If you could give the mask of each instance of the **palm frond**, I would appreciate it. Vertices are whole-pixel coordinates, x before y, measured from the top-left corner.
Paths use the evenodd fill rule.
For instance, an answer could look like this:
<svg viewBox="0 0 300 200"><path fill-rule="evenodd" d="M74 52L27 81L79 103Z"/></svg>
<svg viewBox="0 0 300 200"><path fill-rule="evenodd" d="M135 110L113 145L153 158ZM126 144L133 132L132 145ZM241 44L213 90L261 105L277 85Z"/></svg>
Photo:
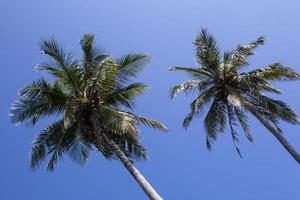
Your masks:
<svg viewBox="0 0 300 200"><path fill-rule="evenodd" d="M53 171L59 159L62 159L63 155L67 153L68 153L69 150L73 141L74 141L75 135L74 133L76 130L69 128L70 129L65 129L61 120L59 122L48 127L44 132L45 133L49 134L49 137L47 141L48 153L51 157L49 161L47 166L47 170L52 171Z"/></svg>
<svg viewBox="0 0 300 200"><path fill-rule="evenodd" d="M248 57L254 54L253 50L259 46L259 45L263 45L266 39L265 37L260 37L246 45L241 46L239 45L232 54L231 59L231 63L233 67L233 71L234 70L242 66L244 66L248 65L247 60Z"/></svg>
<svg viewBox="0 0 300 200"><path fill-rule="evenodd" d="M117 135L117 137L113 137L114 142L115 141L125 154L127 156L131 159L139 161L142 160L146 160L147 158L147 153L145 148L141 145L137 135L129 134L125 136L123 135Z"/></svg>
<svg viewBox="0 0 300 200"><path fill-rule="evenodd" d="M69 148L68 154L72 160L76 163L81 164L79 165L85 164L89 156L90 152L92 149L91 145L87 143L83 140L81 139L79 134L77 134L73 141L70 145L70 150Z"/></svg>
<svg viewBox="0 0 300 200"><path fill-rule="evenodd" d="M146 65L150 60L151 59L147 56L143 54L136 54L130 53L116 60L116 61L118 68L118 75L117 80L122 83L126 83L130 82L131 78L136 78L139 72L140 73L144 69Z"/></svg>
<svg viewBox="0 0 300 200"><path fill-rule="evenodd" d="M10 110L10 116L11 120L15 123L29 122L34 125L41 117L54 114L56 113L59 114L64 111L66 100L67 102L67 94L63 90L59 84L55 83L52 85L44 79L40 79L35 81L31 84L25 87L19 91L19 99L14 102Z"/></svg>
<svg viewBox="0 0 300 200"><path fill-rule="evenodd" d="M237 126L236 121L237 121L234 111L234 106L228 104L227 107L228 120L231 132L232 139L236 150L239 156L242 157L241 153L237 144L239 142L238 135L238 134L234 127Z"/></svg>
<svg viewBox="0 0 300 200"><path fill-rule="evenodd" d="M84 34L80 41L80 43L83 53L83 64L86 70L86 74L89 70L87 68L91 66L94 59L94 55L95 51L94 47L95 43L95 36L92 34Z"/></svg>
<svg viewBox="0 0 300 200"><path fill-rule="evenodd" d="M134 134L138 133L137 123L134 117L128 113L120 111L119 110L102 105L100 105L96 108L96 112L95 115L97 116L98 120L103 128L108 132L113 132L120 135L129 133Z"/></svg>
<svg viewBox="0 0 300 200"><path fill-rule="evenodd" d="M253 99L255 100L250 101L246 100L244 104L247 111L248 111L254 115L257 119L257 115L258 115L263 119L271 126L273 126L276 128L278 132L282 133L282 131L280 127L279 126L280 118L277 116L271 113L265 106L261 105L261 103L257 102L257 100Z"/></svg>
<svg viewBox="0 0 300 200"><path fill-rule="evenodd" d="M292 69L288 67L283 66L281 63L275 63L263 68L257 69L249 72L244 75L250 77L255 77L260 78L264 80L276 81L285 80L298 80L300 79L300 75L297 73Z"/></svg>
<svg viewBox="0 0 300 200"><path fill-rule="evenodd" d="M66 103L66 104L63 117L64 125L64 126L66 129L72 126L77 122L78 122L78 118L79 120L81 116L82 118L80 111L80 99L70 98Z"/></svg>
<svg viewBox="0 0 300 200"><path fill-rule="evenodd" d="M120 148L127 157L133 162L133 160L142 161L140 160L145 160L147 159L147 155L146 150L140 143L138 136L138 134L132 133L128 133L120 134L113 132L104 132L104 129L103 131L107 138L114 141ZM97 148L102 154L106 159L114 159L118 160L118 156L117 156L112 148L108 143L103 140L102 136L101 136L95 141L95 145Z"/></svg>
<svg viewBox="0 0 300 200"><path fill-rule="evenodd" d="M53 171L55 166L60 158L69 151L70 148L75 136L74 132L76 131L76 126L68 129L64 129L62 119L52 124L38 134L37 138L34 140L30 155L30 165L32 169L36 169L41 163L48 154L51 157L48 163L47 168L49 171Z"/></svg>
<svg viewBox="0 0 300 200"><path fill-rule="evenodd" d="M106 54L98 50L95 46L95 36L92 34L84 34L81 39L80 42L83 54L82 63L84 70L84 82L94 74L98 64L102 62L103 60L109 56L109 55Z"/></svg>
<svg viewBox="0 0 300 200"><path fill-rule="evenodd" d="M81 73L78 66L79 66L78 61L74 59L74 58L71 53L66 52L62 49L54 38L50 38L48 39L42 40L41 45L40 47L42 52L47 55L51 58L51 63L48 65L42 65L37 67L37 69L44 71L46 71L55 76L58 76L63 80L64 84L71 85L69 86L73 89L75 93L79 94L80 92L80 85Z"/></svg>
<svg viewBox="0 0 300 200"><path fill-rule="evenodd" d="M197 49L196 56L197 59L200 65L208 69L212 74L216 75L219 73L220 55L220 51L218 47L215 39L206 29L202 29L201 33L198 35L194 43L195 44Z"/></svg>
<svg viewBox="0 0 300 200"><path fill-rule="evenodd" d="M273 86L270 82L266 80L262 77L256 76L252 74L244 73L242 73L235 78L236 84L240 90L244 91L246 93L250 92L252 94L259 95L264 92L269 92L277 94L281 94L282 92L278 89Z"/></svg>
<svg viewBox="0 0 300 200"><path fill-rule="evenodd" d="M30 167L32 170L36 170L41 164L45 159L47 155L47 149L46 142L49 136L49 135L44 133L40 133L35 139L33 142L33 146L34 145L31 149L29 155L30 163Z"/></svg>
<svg viewBox="0 0 300 200"><path fill-rule="evenodd" d="M179 85L175 86L174 87L170 89L170 95L171 99L172 99L178 95L180 93L184 92L186 93L191 92L195 90L201 91L207 89L211 83L210 81L198 80L187 80L189 81L185 81Z"/></svg>
<svg viewBox="0 0 300 200"><path fill-rule="evenodd" d="M148 86L144 84L140 83L133 83L126 87L115 90L112 94L109 94L106 98L105 102L109 105L113 105L116 106L120 104L126 107L131 108L132 108L132 100L136 97L142 94L147 90Z"/></svg>
<svg viewBox="0 0 300 200"><path fill-rule="evenodd" d="M213 76L208 72L207 72L202 68L185 67L181 67L177 66L175 67L173 67L169 68L169 71L180 71L185 72L189 75L193 77L193 78L204 79L212 78Z"/></svg>
<svg viewBox="0 0 300 200"><path fill-rule="evenodd" d="M219 90L215 87L212 87L202 92L190 105L191 109L190 113L186 116L183 122L183 127L186 128L188 127L190 123L193 119L196 116L201 112L205 105L207 105L211 100L217 92Z"/></svg>
<svg viewBox="0 0 300 200"><path fill-rule="evenodd" d="M204 127L209 139L215 140L217 137L217 133L222 132L225 130L226 124L226 107L224 103L218 98L220 97L216 97L213 102L208 111L206 116L204 120Z"/></svg>
<svg viewBox="0 0 300 200"><path fill-rule="evenodd" d="M240 109L236 107L234 107L234 111L238 121L239 121L240 124L244 132L244 133L249 141L252 142L253 142L253 138L251 134L251 132L249 126L247 117L243 110Z"/></svg>
<svg viewBox="0 0 300 200"><path fill-rule="evenodd" d="M134 115L136 120L140 123L143 123L141 124L146 125L152 127L152 128L160 130L166 132L168 131L168 128L163 124L159 122L152 119L147 118L142 116L136 115Z"/></svg>
<svg viewBox="0 0 300 200"><path fill-rule="evenodd" d="M90 77L88 81L88 88L92 90L97 91L98 95L102 98L104 98L108 95L112 93L114 89L120 87L120 84L116 81L117 71L117 65L115 61L111 58L109 57L104 60L101 63L98 67L97 72L94 76Z"/></svg>
<svg viewBox="0 0 300 200"><path fill-rule="evenodd" d="M279 100L275 100L263 95L262 95L257 99L259 106L260 106L265 109L269 112L276 117L278 117L283 120L289 123L295 124L299 124L300 122L300 121L297 115L289 105L288 105L284 102Z"/></svg>

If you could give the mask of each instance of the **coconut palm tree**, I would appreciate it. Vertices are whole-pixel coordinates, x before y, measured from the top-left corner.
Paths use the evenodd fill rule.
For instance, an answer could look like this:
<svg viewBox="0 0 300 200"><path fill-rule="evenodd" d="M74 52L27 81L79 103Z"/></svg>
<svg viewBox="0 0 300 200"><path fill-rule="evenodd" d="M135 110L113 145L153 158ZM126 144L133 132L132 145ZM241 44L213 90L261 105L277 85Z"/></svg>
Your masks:
<svg viewBox="0 0 300 200"><path fill-rule="evenodd" d="M209 107L206 115L204 119L204 126L206 133L206 143L209 150L213 142L217 138L218 134L225 131L226 126L228 123L236 150L241 155L237 146L238 138L238 134L236 130L236 126L240 125L243 131L250 142L253 141L250 131L246 113L250 113L260 121L278 140L297 162L300 163L300 156L297 152L283 136L278 123L281 120L294 124L299 124L299 119L292 109L285 102L268 97L266 93L281 94L281 91L273 86L271 82L286 80L298 80L300 75L296 73L290 68L286 67L279 63L275 63L262 68L246 72L241 72L242 67L248 66L247 58L254 54L254 50L260 45L264 45L265 37L260 37L246 45L240 46L230 52L226 52L222 55L213 36L204 28L195 40L197 67L173 67L169 69L172 71L180 71L188 73L192 79L184 82L172 88L170 92L171 99L180 93L189 93L195 91L198 93L197 97L190 105L191 110L182 123L186 129L192 120L197 116L203 112L205 107Z"/></svg>
<svg viewBox="0 0 300 200"><path fill-rule="evenodd" d="M34 125L40 118L55 115L60 118L40 132L34 140L30 155L30 167L35 170L46 157L50 157L47 169L53 171L59 159L66 154L70 156L73 161L82 164L86 162L91 150L98 150L106 159L119 159L150 198L154 200L162 199L138 170L133 166L133 160L143 160L147 158L145 148L140 144L138 124L143 124L163 131L167 130L166 126L152 119L137 115L132 112L133 100L146 91L147 86L141 83L136 83L132 81L144 67L149 58L142 54L128 54L118 60L97 50L94 36L90 34L85 34L80 42L83 53L83 57L78 59L71 54L63 50L56 40L52 38L41 41L41 51L50 59L38 65L37 69L48 73L54 77L54 81L49 81L43 78L37 80L20 90L19 97L14 103L10 111L12 122L17 123L28 123Z"/></svg>

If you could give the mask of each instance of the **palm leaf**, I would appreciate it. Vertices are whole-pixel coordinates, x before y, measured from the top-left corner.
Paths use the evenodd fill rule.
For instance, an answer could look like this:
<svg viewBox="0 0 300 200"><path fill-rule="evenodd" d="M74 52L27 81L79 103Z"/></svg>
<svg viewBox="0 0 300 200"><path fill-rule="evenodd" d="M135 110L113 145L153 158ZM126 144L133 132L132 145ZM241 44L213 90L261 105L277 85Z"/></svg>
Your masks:
<svg viewBox="0 0 300 200"><path fill-rule="evenodd" d="M73 127L68 129L64 129L62 120L54 123L46 128L45 130L41 131L33 143L33 148L31 149L30 158L31 163L30 165L32 169L36 169L41 163L45 159L46 154L51 155L51 157L48 163L47 168L49 171L53 171L55 166L57 163L59 158L62 158L63 154L68 152L74 139L76 127Z"/></svg>
<svg viewBox="0 0 300 200"><path fill-rule="evenodd" d="M191 110L190 112L186 117L183 122L184 129L185 128L187 128L194 117L200 113L204 107L204 106L208 104L217 92L219 90L215 87L212 87L204 91L191 103L190 108L191 106Z"/></svg>
<svg viewBox="0 0 300 200"><path fill-rule="evenodd" d="M262 95L258 97L259 105L267 110L273 115L276 117L278 117L283 120L290 123L294 124L298 124L300 123L299 119L297 115L291 108L291 107L284 102L279 100L275 100L263 95Z"/></svg>
<svg viewBox="0 0 300 200"><path fill-rule="evenodd" d="M113 140L118 144L125 154L127 156L131 159L138 160L138 161L147 159L147 153L145 148L141 145L137 135L129 134L127 135L117 135L117 137L113 137Z"/></svg>
<svg viewBox="0 0 300 200"><path fill-rule="evenodd" d="M109 105L113 105L115 106L119 104L129 108L132 108L132 100L138 96L142 94L147 90L148 86L144 85L146 84L138 83L133 83L126 87L115 90L112 94L109 94L106 98L105 102Z"/></svg>
<svg viewBox="0 0 300 200"><path fill-rule="evenodd" d="M133 78L136 78L139 72L140 73L144 69L146 65L150 60L151 59L147 56L143 54L136 54L130 53L116 60L116 61L118 68L117 82L124 84L131 82L132 77Z"/></svg>
<svg viewBox="0 0 300 200"><path fill-rule="evenodd" d="M40 79L36 81L19 91L20 99L16 100L10 110L10 116L11 120L15 123L29 122L34 125L41 117L50 115L55 114L59 114L63 111L65 107L65 103L67 99L67 94L63 90L60 85L56 83L52 85L44 79Z"/></svg>
<svg viewBox="0 0 300 200"><path fill-rule="evenodd" d="M210 73L206 71L202 68L183 67L182 67L176 66L178 67L172 67L168 69L171 71L180 71L185 72L194 78L202 79L206 79L214 77L210 74Z"/></svg>
<svg viewBox="0 0 300 200"><path fill-rule="evenodd" d="M70 149L69 149L68 153L71 159L75 162L82 165L83 164L85 164L89 156L91 149L92 149L90 144L86 143L85 141L81 139L79 135L78 134L70 145Z"/></svg>
<svg viewBox="0 0 300 200"><path fill-rule="evenodd" d="M226 112L226 108L223 102L221 101L220 101L219 97L216 97L213 102L208 111L206 116L204 120L204 127L208 137L214 140L217 138L217 134L218 132L222 132L225 130L226 124L226 115L225 117Z"/></svg>
<svg viewBox="0 0 300 200"><path fill-rule="evenodd" d="M78 66L79 65L77 60L74 60L72 54L66 52L58 45L57 41L53 38L49 38L49 39L42 40L41 45L40 47L42 52L50 57L52 63L49 64L49 66L39 66L38 69L49 72L50 73L56 76L60 74L60 78L64 81L64 84L68 84L78 95L80 92L80 81L81 77L80 76L81 74L79 69ZM60 71L60 73L57 72Z"/></svg>
<svg viewBox="0 0 300 200"><path fill-rule="evenodd" d="M234 106L230 105L227 105L227 108L228 120L231 132L232 139L236 150L239 156L242 157L241 153L238 146L237 145L238 141L239 143L238 134L236 130L235 130L234 126L237 126L236 121L237 121L234 111Z"/></svg>
<svg viewBox="0 0 300 200"><path fill-rule="evenodd" d="M102 127L108 132L113 132L120 135L129 133L136 134L138 131L136 122L135 118L131 115L125 112L120 111L103 105L99 105L96 109L96 113L95 114Z"/></svg>
<svg viewBox="0 0 300 200"><path fill-rule="evenodd" d="M156 129L166 132L168 131L168 128L163 124L159 122L152 119L147 118L142 116L135 115L134 114L135 118L138 122L151 127L155 129Z"/></svg>
<svg viewBox="0 0 300 200"><path fill-rule="evenodd" d="M92 34L84 34L80 41L81 49L82 47L83 56L82 63L84 70L84 82L94 74L98 64L102 62L105 58L109 57L108 55L96 49L95 44L95 36Z"/></svg>
<svg viewBox="0 0 300 200"><path fill-rule="evenodd" d="M241 125L242 129L243 129L244 133L249 141L252 142L253 142L253 138L251 134L249 126L247 117L244 112L244 111L236 107L234 109L235 114L237 118L237 119Z"/></svg>
<svg viewBox="0 0 300 200"><path fill-rule="evenodd" d="M249 72L245 74L245 76L252 77L260 78L264 80L278 81L279 80L299 80L300 77L298 73L295 72L295 71L288 67L286 67L279 63L275 63L263 68L257 69Z"/></svg>
<svg viewBox="0 0 300 200"><path fill-rule="evenodd" d="M188 93L196 90L201 91L202 91L208 88L211 83L210 81L190 80L186 80L188 81L185 81L179 85L177 85L170 89L170 95L171 99L172 99L178 95L178 94L183 92Z"/></svg>
<svg viewBox="0 0 300 200"><path fill-rule="evenodd" d="M232 54L231 59L231 63L233 67L232 69L234 70L238 68L239 67L248 65L247 60L248 57L254 54L253 50L259 46L259 45L263 45L266 39L265 37L260 37L246 45L240 46L240 44Z"/></svg>
<svg viewBox="0 0 300 200"><path fill-rule="evenodd" d="M195 44L197 49L196 55L197 61L198 59L199 64L209 70L212 74L216 75L219 73L220 55L220 51L217 45L215 38L210 34L208 32L206 29L202 29L200 34L197 37L194 43Z"/></svg>

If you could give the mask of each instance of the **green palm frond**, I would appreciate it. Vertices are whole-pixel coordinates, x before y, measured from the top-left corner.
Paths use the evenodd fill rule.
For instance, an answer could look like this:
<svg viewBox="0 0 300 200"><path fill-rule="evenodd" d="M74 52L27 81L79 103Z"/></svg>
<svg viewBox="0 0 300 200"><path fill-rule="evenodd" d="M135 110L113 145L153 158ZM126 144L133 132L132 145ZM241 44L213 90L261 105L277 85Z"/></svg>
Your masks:
<svg viewBox="0 0 300 200"><path fill-rule="evenodd" d="M271 81L292 80L299 80L300 78L299 74L297 73L292 69L288 67L283 66L281 63L275 63L263 68L257 69L249 72L245 74L245 76L250 77L260 78L261 79Z"/></svg>
<svg viewBox="0 0 300 200"><path fill-rule="evenodd" d="M179 71L186 72L186 73L194 78L203 79L213 78L213 74L212 76L209 71L208 73L205 69L201 68L184 67L180 67L179 66L175 67L172 67L168 69L171 71Z"/></svg>
<svg viewBox="0 0 300 200"><path fill-rule="evenodd" d="M51 84L44 79L40 79L36 81L19 91L20 98L14 102L10 110L10 114L11 120L15 123L29 122L34 125L41 117L46 116L53 114L59 114L63 112L65 108L65 104L68 98L62 87L57 83Z"/></svg>
<svg viewBox="0 0 300 200"><path fill-rule="evenodd" d="M235 106L234 111L236 116L242 128L244 133L249 141L252 142L253 142L253 138L251 134L251 132L249 126L247 117L243 110L240 109L236 107Z"/></svg>
<svg viewBox="0 0 300 200"><path fill-rule="evenodd" d="M236 85L238 85L239 89L247 93L247 92L251 92L253 94L259 95L260 93L265 92L269 92L277 94L281 94L282 92L278 89L273 86L270 82L266 80L262 77L257 76L248 74L249 73L241 73L241 74L236 76L235 81L236 81Z"/></svg>
<svg viewBox="0 0 300 200"><path fill-rule="evenodd" d="M80 43L83 53L83 66L85 70L85 74L88 75L91 73L91 68L97 63L93 63L95 62L95 50L94 46L95 42L95 36L92 34L84 34L80 41Z"/></svg>
<svg viewBox="0 0 300 200"><path fill-rule="evenodd" d="M191 109L190 113L186 116L183 122L183 127L186 128L188 127L190 123L193 119L196 116L200 114L204 107L206 105L211 101L214 96L215 93L217 93L217 88L213 87L202 92L190 105Z"/></svg>
<svg viewBox="0 0 300 200"><path fill-rule="evenodd" d="M91 144L86 143L85 141L81 139L79 134L77 134L74 139L72 143L70 145L70 149L69 147L68 153L69 157L76 163L81 164L79 165L85 164L88 159L90 152L92 149Z"/></svg>
<svg viewBox="0 0 300 200"><path fill-rule="evenodd" d="M141 145L137 135L129 134L130 135L122 136L117 136L117 138L114 138L114 139L121 148L126 155L131 159L139 161L142 160L146 160L147 158L147 153L145 148Z"/></svg>
<svg viewBox="0 0 300 200"><path fill-rule="evenodd" d="M197 36L195 41L194 43L196 47L196 57L200 65L207 69L213 74L215 75L219 73L220 55L220 51L218 47L215 39L206 29L202 29L201 33Z"/></svg>
<svg viewBox="0 0 300 200"><path fill-rule="evenodd" d="M80 94L80 71L78 67L78 61L74 59L73 55L70 53L66 52L58 45L57 41L53 38L49 38L42 41L40 47L42 52L47 55L51 58L51 62L48 67L47 65L38 66L37 69L49 72L51 74L56 75L54 76L60 75L61 80L65 83L63 84L69 85L73 89L75 93ZM57 72L60 71L60 73Z"/></svg>
<svg viewBox="0 0 300 200"><path fill-rule="evenodd" d="M119 87L120 86L116 80L117 74L118 73L117 69L117 65L115 61L111 58L109 57L105 59L104 59L98 67L96 74L89 79L88 82L88 87L89 87L93 90L97 91L99 96L104 97L108 95L112 92L115 87Z"/></svg>
<svg viewBox="0 0 300 200"><path fill-rule="evenodd" d="M222 132L225 130L226 124L226 108L225 104L221 101L220 101L218 97L216 97L213 102L208 111L206 116L204 120L204 128L208 135L208 137L214 140L217 138L217 133Z"/></svg>
<svg viewBox="0 0 300 200"><path fill-rule="evenodd" d="M137 134L122 134L122 135L114 133L115 132L111 132L106 134L108 136L118 145L125 154L126 156L130 158L132 162L135 160L139 161L148 159L147 158L147 156L146 149L141 145ZM113 150L107 143L99 142L98 142L96 146L97 148L102 154L105 158L110 159L118 159Z"/></svg>
<svg viewBox="0 0 300 200"><path fill-rule="evenodd" d="M134 117L128 113L124 112L102 105L101 105L96 108L96 112L95 114L98 118L98 120L101 124L103 126L104 130L109 130L109 132L113 132L120 135L130 133L134 134L138 133L138 130L136 121Z"/></svg>
<svg viewBox="0 0 300 200"><path fill-rule="evenodd" d="M49 135L45 133L39 133L39 134L35 139L33 142L33 146L30 151L30 167L33 171L34 170L41 165L41 164L45 159L47 155L47 146L46 146Z"/></svg>
<svg viewBox="0 0 300 200"><path fill-rule="evenodd" d="M50 171L53 171L59 159L62 159L63 155L67 153L68 152L75 137L74 131L76 131L75 127L70 128L66 129L64 127L62 121L56 122L58 123L53 124L46 128L47 129L43 131L44 134L48 134L49 136L48 140L46 141L48 150L48 155L50 155L50 159L47 165L47 169Z"/></svg>
<svg viewBox="0 0 300 200"><path fill-rule="evenodd" d="M148 86L144 84L140 83L133 83L126 87L121 88L116 90L112 93L107 96L105 102L109 105L117 105L119 104L129 108L132 108L132 100L138 96L144 93L148 88Z"/></svg>
<svg viewBox="0 0 300 200"><path fill-rule="evenodd" d="M234 112L234 106L230 105L227 105L227 109L228 119L230 129L233 142L236 150L239 156L242 157L241 153L237 144L239 142L238 135L237 131L235 130L235 126L237 126L237 121L236 116Z"/></svg>
<svg viewBox="0 0 300 200"><path fill-rule="evenodd" d="M167 132L168 130L168 128L163 124L159 122L152 119L147 118L142 116L136 115L134 115L135 118L138 122L151 127L155 129L162 130L160 131Z"/></svg>
<svg viewBox="0 0 300 200"><path fill-rule="evenodd" d="M284 102L279 100L275 100L263 95L260 95L258 99L259 102L258 103L260 106L264 108L274 116L279 118L287 122L294 124L298 124L300 123L299 119L297 115L291 108L291 107Z"/></svg>
<svg viewBox="0 0 300 200"><path fill-rule="evenodd" d="M80 41L80 43L82 50L83 54L82 63L84 70L84 81L85 81L94 74L97 67L105 58L109 57L110 56L98 50L95 46L95 36L92 34L84 34Z"/></svg>
<svg viewBox="0 0 300 200"><path fill-rule="evenodd" d="M66 104L63 117L64 126L66 129L72 126L77 122L80 117L82 117L80 111L79 103L80 99L76 99L72 98L71 99L70 98Z"/></svg>
<svg viewBox="0 0 300 200"><path fill-rule="evenodd" d="M30 165L32 169L36 169L41 163L45 158L46 155L50 155L50 159L48 163L47 168L49 171L53 171L55 166L60 158L62 158L63 154L67 153L72 145L75 137L74 131L77 129L74 127L68 129L64 129L63 125L63 121L57 121L49 126L44 130L40 132L36 138L33 143L33 147L30 154L30 159L31 163Z"/></svg>
<svg viewBox="0 0 300 200"><path fill-rule="evenodd" d="M139 73L144 70L144 69L146 65L150 60L151 59L147 56L143 54L136 54L130 53L116 60L116 61L118 68L118 74L117 81L121 83L126 83L130 82L132 78L136 78L138 74Z"/></svg>
<svg viewBox="0 0 300 200"><path fill-rule="evenodd" d="M263 45L266 39L265 37L260 37L246 45L241 46L240 44L237 48L236 48L232 54L231 59L231 63L234 68L232 69L235 69L239 67L248 65L247 60L248 57L254 54L253 50L257 48L259 45Z"/></svg>

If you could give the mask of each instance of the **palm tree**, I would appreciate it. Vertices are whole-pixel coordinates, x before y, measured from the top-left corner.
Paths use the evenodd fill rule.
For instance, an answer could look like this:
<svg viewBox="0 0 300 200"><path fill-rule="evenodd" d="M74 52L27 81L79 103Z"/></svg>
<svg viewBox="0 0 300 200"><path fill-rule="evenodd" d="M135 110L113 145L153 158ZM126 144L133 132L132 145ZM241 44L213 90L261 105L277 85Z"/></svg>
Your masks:
<svg viewBox="0 0 300 200"><path fill-rule="evenodd" d="M133 160L143 160L147 158L145 148L140 144L138 124L143 124L167 132L166 126L152 119L137 115L132 112L133 100L147 90L147 86L141 83L136 83L132 81L144 67L149 58L142 54L128 54L119 59L115 59L108 55L101 53L95 46L95 37L90 34L85 34L80 42L83 53L82 58L77 59L71 54L64 51L54 38L41 41L41 51L49 58L48 62L39 64L36 69L48 72L55 80L51 82L41 78L20 90L19 97L14 103L10 112L11 118L14 123L28 123L34 125L39 119L52 115L60 116L59 120L51 124L41 131L34 140L30 155L30 167L35 170L46 157L51 156L46 169L53 171L59 159L65 154L69 155L73 161L82 164L86 162L90 151L94 149L99 151L107 159L119 159L135 179L150 199L157 200L162 199L138 170L133 166Z"/></svg>
<svg viewBox="0 0 300 200"><path fill-rule="evenodd" d="M186 129L194 117L202 113L205 107L209 107L206 115L204 119L204 126L206 133L206 142L208 149L211 149L212 142L217 139L218 134L225 131L226 126L228 123L236 150L241 155L237 146L238 138L238 134L235 127L240 125L243 131L250 142L253 141L250 131L246 113L250 113L255 117L271 132L299 164L300 162L300 156L296 151L283 136L278 124L281 119L292 124L299 124L299 119L292 109L285 102L268 97L265 93L281 94L281 91L274 87L271 82L286 80L298 80L300 75L296 73L290 68L286 67L279 63L274 63L263 68L257 69L247 72L240 72L242 68L248 65L247 58L254 54L254 49L265 43L265 37L260 37L246 45L239 46L234 50L230 52L224 52L222 57L220 51L213 36L203 29L195 40L197 67L173 67L169 69L172 71L180 71L188 73L192 78L172 88L170 92L171 99L180 93L189 93L194 91L198 92L198 96L190 105L191 110L182 123Z"/></svg>

